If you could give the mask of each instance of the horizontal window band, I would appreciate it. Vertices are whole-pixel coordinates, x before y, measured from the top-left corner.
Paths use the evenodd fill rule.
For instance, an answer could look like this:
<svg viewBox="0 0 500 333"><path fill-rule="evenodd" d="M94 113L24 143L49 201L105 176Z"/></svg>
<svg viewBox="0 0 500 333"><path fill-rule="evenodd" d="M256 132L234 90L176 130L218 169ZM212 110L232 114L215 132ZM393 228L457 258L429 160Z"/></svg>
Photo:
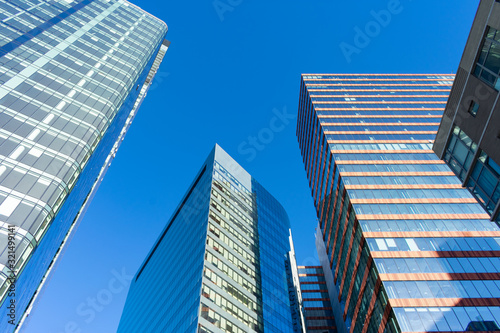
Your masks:
<svg viewBox="0 0 500 333"><path fill-rule="evenodd" d="M379 149L381 150L331 150L332 155L333 154L364 154L362 153L371 154L378 154L382 153L387 154L405 154L426 153L433 153L433 150L423 150L425 149L419 150L385 150Z"/></svg>
<svg viewBox="0 0 500 333"><path fill-rule="evenodd" d="M322 269L322 266L297 266L298 269Z"/></svg>
<svg viewBox="0 0 500 333"><path fill-rule="evenodd" d="M418 298L416 299L389 299L389 302L393 308L400 307L472 307L479 306L477 307L490 306L500 306L500 298Z"/></svg>
<svg viewBox="0 0 500 333"><path fill-rule="evenodd" d="M403 231L393 231L389 232L363 232L363 236L366 238L438 238L446 238L469 237L500 237L500 231Z"/></svg>
<svg viewBox="0 0 500 333"><path fill-rule="evenodd" d="M305 307L305 310L332 310L332 308L330 307Z"/></svg>
<svg viewBox="0 0 500 333"><path fill-rule="evenodd" d="M305 284L303 285L308 284L326 284L326 282L324 281L300 281L301 286L302 285Z"/></svg>
<svg viewBox="0 0 500 333"><path fill-rule="evenodd" d="M312 78L307 78L307 76L335 76L346 80L350 79L347 77L360 76L364 77L375 76L386 76L391 78L396 77L403 77L407 76L411 77L418 76L432 76L430 77L443 76L447 77L450 76L455 76L455 74L447 74L439 73L441 74L433 73L422 73L418 74L404 73L393 74L381 73L383 74L377 73L364 74L348 73L302 73L301 76L303 80L316 80ZM439 80L439 78L427 79L430 80Z"/></svg>
<svg viewBox="0 0 500 333"><path fill-rule="evenodd" d="M354 177L361 177L382 176L438 176L453 176L456 174L451 171L436 172L438 171L431 171L429 172L340 172L340 176L347 177L349 176Z"/></svg>
<svg viewBox="0 0 500 333"><path fill-rule="evenodd" d="M328 298L303 298L304 303L305 302L310 301L330 301L330 299Z"/></svg>
<svg viewBox="0 0 500 333"><path fill-rule="evenodd" d="M446 101L433 100L427 101L413 101L409 100L405 101L385 101L381 100L365 101L352 100L348 101L312 101L312 105L318 105L341 104L341 105L348 104L360 105L365 104L377 104L381 105L388 104L419 104L417 105L424 104L446 104ZM345 96L345 98L349 98L351 96ZM342 95L337 97L343 97ZM446 96L441 96L444 97Z"/></svg>
<svg viewBox="0 0 500 333"><path fill-rule="evenodd" d="M369 185L344 185L344 189L460 189L462 188L461 184L416 184L398 185L394 184L386 185L388 184L378 185L371 184Z"/></svg>
<svg viewBox="0 0 500 333"><path fill-rule="evenodd" d="M466 258L464 257L471 258L500 257L500 251L493 251L490 250L486 251L372 251L370 255L374 258Z"/></svg>
<svg viewBox="0 0 500 333"><path fill-rule="evenodd" d="M365 144L363 143L370 144L376 143L389 144L398 144L402 143L404 144L409 143L407 144L422 143L433 143L428 140L392 140L386 139L388 140L328 140L326 141L330 144Z"/></svg>
<svg viewBox="0 0 500 333"><path fill-rule="evenodd" d="M312 95L311 93L310 98L374 98L375 101L377 101L381 98L406 98L410 99L417 98L447 98L447 95L403 95L399 94L379 95L375 95L371 94L367 95L350 95L340 94L324 95L318 94L320 95ZM342 92L346 90L344 90L338 90ZM378 90L381 91L388 91L386 90ZM409 91L407 90L399 90L402 91ZM430 91L437 91L435 90L427 90ZM373 91L372 89L368 91Z"/></svg>
<svg viewBox="0 0 500 333"><path fill-rule="evenodd" d="M406 134L435 134L438 132L436 131L324 131L324 135L333 134L331 135L338 134L364 134L368 135L371 134Z"/></svg>
<svg viewBox="0 0 500 333"><path fill-rule="evenodd" d="M375 89L316 89L312 88L307 90L310 92L342 92L343 94L346 92L387 92L387 89L376 89L376 86ZM449 93L451 89L392 89L389 91L400 92L445 92Z"/></svg>
<svg viewBox="0 0 500 333"><path fill-rule="evenodd" d="M353 204L410 204L429 203L433 204L438 203L477 203L477 200L473 198L412 198L410 199L352 199L349 201Z"/></svg>
<svg viewBox="0 0 500 333"><path fill-rule="evenodd" d="M328 293L328 290L324 290L318 289L320 290L303 290L300 292L305 293Z"/></svg>
<svg viewBox="0 0 500 333"><path fill-rule="evenodd" d="M463 280L500 280L500 273L388 273L379 274L379 276L382 281L440 281Z"/></svg>
<svg viewBox="0 0 500 333"><path fill-rule="evenodd" d="M483 214L357 214L358 220L421 220L434 220L463 219L488 219L490 218L489 214Z"/></svg>
<svg viewBox="0 0 500 333"><path fill-rule="evenodd" d="M407 115L409 114L403 115L369 115L360 114L356 115L318 115L316 116L320 119L324 118L329 119L334 119L339 118L343 119L348 118L389 118L393 119L394 118L417 118L415 119L422 118L437 118L441 119L443 117L440 115Z"/></svg>
<svg viewBox="0 0 500 333"><path fill-rule="evenodd" d="M366 86L375 87L379 86L390 87L399 87L397 86L403 87L407 86L411 87L430 86L436 86L436 83L420 83L416 84L394 83L384 83L379 85L365 82L353 83L347 83L343 82L335 83L327 83L321 82L323 83L305 83L306 87L320 85L330 87L339 86L343 87L354 86ZM445 87L447 86L451 87L453 85L451 84L441 84L439 85ZM389 81L396 81L394 80L386 80ZM361 81L359 80L352 80L355 81ZM429 80L422 80L425 81L431 81Z"/></svg>
<svg viewBox="0 0 500 333"><path fill-rule="evenodd" d="M379 122L369 123L342 123L338 122L340 123L321 123L322 126L438 126L441 124L439 123L416 122L398 123L383 123Z"/></svg>
<svg viewBox="0 0 500 333"><path fill-rule="evenodd" d="M314 109L317 111L357 111L355 112L362 111L442 111L445 109L443 108L423 108L425 107L419 108L392 108L388 107L384 108L375 108L371 107L367 108L320 108L318 107Z"/></svg>
<svg viewBox="0 0 500 333"><path fill-rule="evenodd" d="M446 163L442 160L435 159L437 160L338 160L334 161L335 164L340 165L354 165L375 164L385 164L383 165L399 164L397 165L404 164L444 164Z"/></svg>
<svg viewBox="0 0 500 333"><path fill-rule="evenodd" d="M329 319L334 320L334 316L306 316L306 319L309 320L327 320ZM311 328L310 326L309 328Z"/></svg>
<svg viewBox="0 0 500 333"><path fill-rule="evenodd" d="M307 327L308 331L312 333L311 331L314 330L336 330L336 327L334 326L309 326Z"/></svg>
<svg viewBox="0 0 500 333"><path fill-rule="evenodd" d="M491 333L491 331L437 331L440 333ZM428 331L402 331L402 333L428 333Z"/></svg>
<svg viewBox="0 0 500 333"><path fill-rule="evenodd" d="M324 276L324 274L306 274L302 273L297 275L299 275L299 277L315 276Z"/></svg>
<svg viewBox="0 0 500 333"><path fill-rule="evenodd" d="M442 81L449 81L454 79L452 78L441 79L419 78L403 78L405 77L397 78L393 77L385 78L370 78L360 77L359 74L351 78L347 77L343 77L344 74L340 75L331 74L326 76L339 76L334 78L330 77L326 78L304 78L304 81L338 81L342 82L357 81L366 81L370 82L379 81L409 81L413 82L420 81L431 81L435 82ZM316 76L320 76L317 73ZM361 75L365 77L365 74ZM379 84L382 85L386 84ZM379 76L381 75L376 75Z"/></svg>

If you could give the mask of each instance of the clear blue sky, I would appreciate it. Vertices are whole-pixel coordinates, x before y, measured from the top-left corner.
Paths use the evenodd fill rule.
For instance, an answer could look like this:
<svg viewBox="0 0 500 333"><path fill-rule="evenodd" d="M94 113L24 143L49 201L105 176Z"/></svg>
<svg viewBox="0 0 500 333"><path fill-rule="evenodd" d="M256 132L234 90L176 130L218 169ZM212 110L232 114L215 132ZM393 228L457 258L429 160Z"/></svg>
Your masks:
<svg viewBox="0 0 500 333"><path fill-rule="evenodd" d="M269 1L247 0L218 1L222 17L215 9L212 0L194 1L142 1L134 3L166 22L170 28L167 37L172 43L151 89L87 213L32 314L24 332L34 333L90 332L95 333L116 331L128 288L126 277L121 282L113 275L134 275L216 141L283 204L290 217L299 264L313 264L317 262L314 240L316 217L295 133L296 121L292 118L269 138L265 136L276 111L297 115L300 73L455 73L478 5L479 0L438 1L430 0L372 1ZM249 151L249 137L260 135L267 139L254 156ZM94 311L87 301L98 296L110 302ZM393 11L390 18L380 15L383 25L375 24L373 13L389 9ZM370 39L356 38L356 30L369 28Z"/></svg>

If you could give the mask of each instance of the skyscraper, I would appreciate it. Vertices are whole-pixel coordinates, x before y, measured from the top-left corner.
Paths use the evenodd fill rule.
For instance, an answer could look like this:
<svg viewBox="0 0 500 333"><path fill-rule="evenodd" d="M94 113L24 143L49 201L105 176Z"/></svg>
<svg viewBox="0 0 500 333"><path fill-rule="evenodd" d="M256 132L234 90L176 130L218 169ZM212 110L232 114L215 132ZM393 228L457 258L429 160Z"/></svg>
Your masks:
<svg viewBox="0 0 500 333"><path fill-rule="evenodd" d="M224 151L217 144L204 163L184 197L132 281L120 322L118 332L201 332L205 333L216 332L296 332L300 327L291 275L289 232L290 225L287 215L281 205L249 174Z"/></svg>
<svg viewBox="0 0 500 333"><path fill-rule="evenodd" d="M381 332L465 331L475 327L494 327L500 323L500 231L447 165L434 154L432 146L454 77L450 75L315 74L302 76L299 106L297 134L319 221L316 242L339 332Z"/></svg>
<svg viewBox="0 0 500 333"><path fill-rule="evenodd" d="M142 101L168 47L168 42L163 41L168 28L164 23L135 6L123 0L89 0L73 1L53 0L0 1L0 126L0 332L9 332L28 314L35 298L46 280L67 239L75 229L109 165Z"/></svg>
<svg viewBox="0 0 500 333"><path fill-rule="evenodd" d="M498 1L488 0L481 0L458 70L433 148L436 154L446 162L461 180L463 186L468 188L491 216L491 220L500 221L500 151L498 147L500 143L500 106L498 102L498 92L500 88L500 23L498 19L500 8Z"/></svg>

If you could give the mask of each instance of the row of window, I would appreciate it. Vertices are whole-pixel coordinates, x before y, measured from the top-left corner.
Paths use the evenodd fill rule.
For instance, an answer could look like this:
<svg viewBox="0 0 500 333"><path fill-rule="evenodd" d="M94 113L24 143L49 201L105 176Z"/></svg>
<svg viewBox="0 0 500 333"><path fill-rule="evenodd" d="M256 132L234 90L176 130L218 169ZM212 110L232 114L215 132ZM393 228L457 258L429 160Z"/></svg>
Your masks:
<svg viewBox="0 0 500 333"><path fill-rule="evenodd" d="M386 81L388 80L392 82L398 80L404 80L404 82L411 80L424 80L429 79L436 80L434 79L453 80L455 75L431 75L421 74L423 75L407 74L402 75L400 74L384 74L362 75L357 76L357 74L354 75L350 74L316 74L314 75L303 75L302 77L304 81L310 82L310 80L339 80L346 81L350 80L357 81L355 80L372 81Z"/></svg>
<svg viewBox="0 0 500 333"><path fill-rule="evenodd" d="M496 280L476 280L474 281L388 281L384 282L384 286L388 294L389 298L401 299L418 298L500 298L500 281Z"/></svg>
<svg viewBox="0 0 500 333"><path fill-rule="evenodd" d="M321 266L317 266L319 267L298 267L298 273L301 274L323 274L323 270Z"/></svg>
<svg viewBox="0 0 500 333"><path fill-rule="evenodd" d="M482 220L474 219L469 220L365 220L359 221L363 231L376 232L389 232L396 231L400 232L415 231L498 231L498 226L487 219Z"/></svg>
<svg viewBox="0 0 500 333"><path fill-rule="evenodd" d="M355 189L349 189L348 192L349 198L354 199L450 199L471 198L470 192L459 189L365 189L361 190ZM385 165L381 165L382 168Z"/></svg>
<svg viewBox="0 0 500 333"><path fill-rule="evenodd" d="M402 150L431 150L433 145L429 143L411 144L392 144L388 143L380 144L330 144L330 149L335 150L379 150L383 151ZM406 130L405 128L400 130ZM379 130L384 130L383 128Z"/></svg>
<svg viewBox="0 0 500 333"><path fill-rule="evenodd" d="M434 184L438 185L449 184L460 184L457 179L455 175L451 176L407 176L403 177L395 176L381 176L377 177L369 176L364 177L358 176L354 177L348 176L342 178L345 185L367 185L371 184L376 185L413 185Z"/></svg>
<svg viewBox="0 0 500 333"><path fill-rule="evenodd" d="M380 116L392 116L396 118L403 115L422 116L442 116L443 112L442 107L438 109L430 108L417 108L417 110L413 110L412 109L410 113L407 108L392 107L380 109L380 106L376 109L360 108L352 109L354 108L347 108L343 110L315 110L317 116L326 120L331 116L333 120L340 116L354 117L373 116L379 117ZM449 89L445 91L449 94Z"/></svg>
<svg viewBox="0 0 500 333"><path fill-rule="evenodd" d="M393 308L395 314L402 331L409 332L429 332L434 331L438 332L463 331L498 331L500 326L500 307L455 307L451 308L447 307L439 308Z"/></svg>
<svg viewBox="0 0 500 333"><path fill-rule="evenodd" d="M395 116L385 117L381 116L367 117L360 116L352 117L345 117L341 118L337 117L333 118L319 118L320 124L329 124L333 123L338 124L353 123L357 123L361 124L366 123L394 123L409 124L417 122L420 123L435 123L440 121L440 116L432 116L402 115L393 115Z"/></svg>
<svg viewBox="0 0 500 333"><path fill-rule="evenodd" d="M361 161L365 160L376 161L398 161L403 160L407 161L409 160L413 161L430 160L438 160L436 155L432 151L432 153L425 152L419 153L388 153L381 151L376 154L372 153L368 154L366 153L355 153L351 154L345 153L341 153L335 154L334 159L336 161Z"/></svg>
<svg viewBox="0 0 500 333"><path fill-rule="evenodd" d="M466 237L462 238L459 237L455 238L370 238L366 239L369 246L372 251L500 251L500 238L480 237Z"/></svg>
<svg viewBox="0 0 500 333"><path fill-rule="evenodd" d="M433 204L430 203L426 204L355 204L354 207L356 214L373 214L377 215L388 214L483 214L484 212L482 208L476 203L461 203L457 204L449 203L445 203Z"/></svg>
<svg viewBox="0 0 500 333"><path fill-rule="evenodd" d="M378 258L374 260L378 269L379 273L383 274L388 273L496 273L500 272L500 258L493 258Z"/></svg>
<svg viewBox="0 0 500 333"><path fill-rule="evenodd" d="M302 291L307 290L313 290L317 291L322 290L326 290L326 285L324 282L322 283L318 281L315 281L318 283L302 283L300 284L300 288Z"/></svg>
<svg viewBox="0 0 500 333"><path fill-rule="evenodd" d="M383 103L396 103L405 102L413 104L418 104L418 102L446 102L448 96L442 93L442 97L434 97L436 95L432 94L433 97L423 97L419 97L420 94L415 94L412 96L407 95L397 94L393 91L389 91L381 95L380 93L376 94L371 94L371 97L366 97L365 94L348 94L340 95L333 97L331 95L327 97L319 96L311 97L313 104L319 104L316 102L333 102L356 101L356 103L371 102L376 102L380 101ZM363 97L358 96L362 95Z"/></svg>
<svg viewBox="0 0 500 333"><path fill-rule="evenodd" d="M412 109L422 109L422 111L431 109L443 109L446 103L432 100L428 102L421 102L413 104L409 102L410 103L404 104L405 103L397 104L384 104L380 103L366 104L355 104L351 103L337 104L315 104L314 107L316 111L333 111L336 109L352 109L354 112L358 110L365 111L370 109L375 110L386 109L389 111L405 111L407 112Z"/></svg>
<svg viewBox="0 0 500 333"><path fill-rule="evenodd" d="M420 132L379 132L375 133L373 132L358 132L354 135L352 131L348 134L325 134L327 140L331 141L334 140L380 140L384 141L399 140L425 140L428 142L433 142L435 138L435 132L433 131L424 133ZM389 152L385 153L382 151L380 151L381 154L385 154L385 156L389 156L395 152ZM412 154L409 152L403 152L406 154ZM388 160L392 160L395 158L388 158ZM362 155L366 155L368 153L362 153ZM342 155L342 152L337 153ZM424 150L422 153L426 153Z"/></svg>

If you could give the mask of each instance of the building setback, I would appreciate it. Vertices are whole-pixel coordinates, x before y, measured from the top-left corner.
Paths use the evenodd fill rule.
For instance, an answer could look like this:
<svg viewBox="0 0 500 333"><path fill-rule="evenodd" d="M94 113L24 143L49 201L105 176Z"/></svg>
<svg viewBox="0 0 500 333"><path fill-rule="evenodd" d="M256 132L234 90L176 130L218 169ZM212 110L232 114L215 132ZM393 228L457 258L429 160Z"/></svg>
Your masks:
<svg viewBox="0 0 500 333"><path fill-rule="evenodd" d="M164 23L135 6L123 0L87 0L73 1L51 0L0 1L0 267L0 332L10 332L29 314L35 299L51 271L67 240L73 233L102 179L143 99L168 47L168 42L163 41L168 28Z"/></svg>
<svg viewBox="0 0 500 333"><path fill-rule="evenodd" d="M491 216L492 220L499 222L500 218L500 126L500 104L498 100L500 84L500 3L492 0L481 0L456 76L433 148L436 154L447 163L460 179L463 186L468 188Z"/></svg>
<svg viewBox="0 0 500 333"><path fill-rule="evenodd" d="M453 80L453 75L335 74L302 75L299 105L297 135L319 221L316 243L339 332L383 332L466 331L475 328L485 331L500 324L500 259L499 230L469 191L465 190L451 169L433 153L432 146Z"/></svg>
<svg viewBox="0 0 500 333"><path fill-rule="evenodd" d="M304 312L306 329L307 333L336 333L336 328L333 313L322 266L298 266L298 271L300 282L300 287Z"/></svg>
<svg viewBox="0 0 500 333"><path fill-rule="evenodd" d="M286 213L280 204L249 174L217 145L210 154L173 215L133 279L119 325L118 332L200 332L204 333L231 332L236 333L259 332L300 332L300 318L292 279L291 247L289 242L290 224Z"/></svg>

